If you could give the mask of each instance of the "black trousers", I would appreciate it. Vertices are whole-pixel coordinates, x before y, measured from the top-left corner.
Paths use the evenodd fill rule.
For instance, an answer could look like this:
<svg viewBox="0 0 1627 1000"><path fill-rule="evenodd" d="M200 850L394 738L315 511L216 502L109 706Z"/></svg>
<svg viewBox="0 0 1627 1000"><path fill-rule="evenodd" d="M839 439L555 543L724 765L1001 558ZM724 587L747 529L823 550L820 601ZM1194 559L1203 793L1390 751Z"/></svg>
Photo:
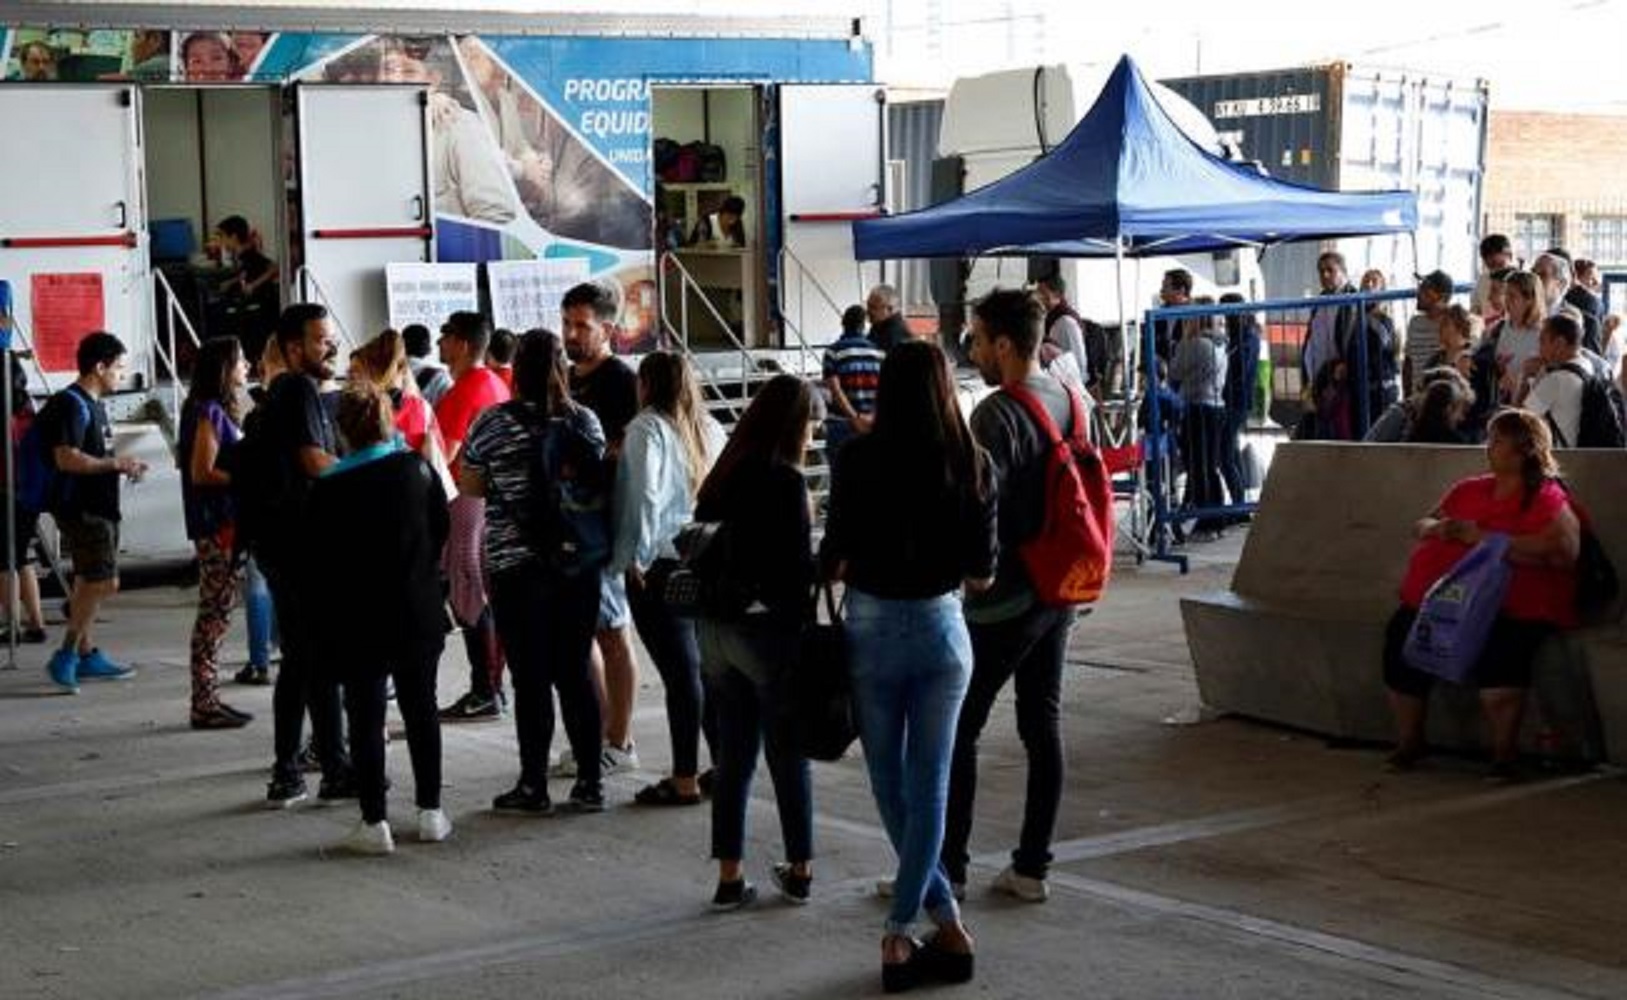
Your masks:
<svg viewBox="0 0 1627 1000"><path fill-rule="evenodd" d="M1186 408L1183 420L1181 445L1185 459L1187 475L1183 505L1192 508L1204 508L1223 505L1222 482L1220 472L1224 447L1225 415L1222 407L1192 404ZM1223 518L1200 518L1197 527L1201 530L1222 527Z"/></svg>
<svg viewBox="0 0 1627 1000"><path fill-rule="evenodd" d="M386 819L385 764L386 678L394 678L397 704L404 722L414 778L416 805L422 809L439 808L442 776L442 746L436 699L436 683L441 644L437 643L364 661L350 660L344 684L344 702L349 724L350 750L363 819L370 824Z"/></svg>
<svg viewBox="0 0 1627 1000"><path fill-rule="evenodd" d="M579 579L566 579L533 563L492 573L490 597L497 628L508 663L514 690L513 709L519 746L522 783L539 790L546 788L549 750L555 725L553 694L557 690L566 733L578 766L578 781L595 786L600 781L601 711L590 672L590 654L598 614L600 575L595 573Z"/></svg>
<svg viewBox="0 0 1627 1000"><path fill-rule="evenodd" d="M350 765L344 739L340 692L337 676L322 660L323 655L302 590L301 581L286 569L262 557L259 563L267 579L279 625L283 657L273 692L275 775L280 778L295 778L300 772L298 760L305 712L310 711L315 749L321 761L324 778L334 782L347 777Z"/></svg>
<svg viewBox="0 0 1627 1000"><path fill-rule="evenodd" d="M1015 681L1017 728L1027 756L1028 773L1019 845L1012 854L1014 868L1023 876L1045 878L1051 858L1050 847L1063 788L1064 760L1060 721L1061 683L1065 652L1074 611L1037 605L1013 620L989 624L969 624L974 660L971 681L958 718L951 768L942 861L951 882L965 883L976 792L978 742L997 696L1008 680Z"/></svg>
<svg viewBox="0 0 1627 1000"><path fill-rule="evenodd" d="M702 684L697 630L694 622L675 615L658 596L644 589L629 588L629 601L632 618L640 638L661 676L665 691L665 704L672 749L674 775L687 777L698 774L698 749L700 738L704 734L711 759L716 762L718 755L716 708L705 697Z"/></svg>

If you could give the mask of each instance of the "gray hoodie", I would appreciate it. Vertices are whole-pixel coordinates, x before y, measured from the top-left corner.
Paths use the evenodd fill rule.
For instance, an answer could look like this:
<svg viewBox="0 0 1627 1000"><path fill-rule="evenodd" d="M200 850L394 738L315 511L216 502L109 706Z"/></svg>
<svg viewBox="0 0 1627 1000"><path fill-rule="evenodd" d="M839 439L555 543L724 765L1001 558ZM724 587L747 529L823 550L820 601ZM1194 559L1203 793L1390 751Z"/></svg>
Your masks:
<svg viewBox="0 0 1627 1000"><path fill-rule="evenodd" d="M1226 353L1227 347L1225 330L1206 323L1200 335L1183 337L1177 345L1169 370L1169 380L1177 389L1182 400L1188 405L1223 407L1223 393L1227 362Z"/></svg>

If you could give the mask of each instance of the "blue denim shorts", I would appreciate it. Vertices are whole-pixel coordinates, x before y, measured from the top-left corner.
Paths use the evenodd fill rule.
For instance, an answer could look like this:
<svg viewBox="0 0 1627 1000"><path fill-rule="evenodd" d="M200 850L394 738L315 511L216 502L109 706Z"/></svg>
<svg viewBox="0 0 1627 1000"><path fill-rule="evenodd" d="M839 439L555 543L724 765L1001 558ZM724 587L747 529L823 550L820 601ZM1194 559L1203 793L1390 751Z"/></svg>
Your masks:
<svg viewBox="0 0 1627 1000"><path fill-rule="evenodd" d="M599 630L624 628L629 624L630 614L624 574L607 571L601 574L600 596L597 627Z"/></svg>

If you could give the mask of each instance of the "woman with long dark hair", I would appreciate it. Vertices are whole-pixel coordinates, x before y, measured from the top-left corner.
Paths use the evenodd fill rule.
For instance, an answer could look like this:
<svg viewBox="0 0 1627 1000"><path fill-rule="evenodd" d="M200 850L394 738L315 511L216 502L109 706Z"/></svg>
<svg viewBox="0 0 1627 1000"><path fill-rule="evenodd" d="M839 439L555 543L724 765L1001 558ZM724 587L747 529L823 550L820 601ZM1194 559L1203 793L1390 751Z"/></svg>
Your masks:
<svg viewBox="0 0 1627 1000"><path fill-rule="evenodd" d="M691 365L681 353L656 351L646 356L637 370L641 411L628 425L617 465L614 509L616 521L610 571L625 575L633 620L641 640L662 677L673 757L671 775L636 792L635 802L644 805L692 805L701 802L697 747L702 734L716 759L715 714L705 711L697 633L693 621L675 615L658 594L646 589L644 575L658 558L676 559L675 537L692 516L695 496L723 442L723 430L705 411Z"/></svg>
<svg viewBox="0 0 1627 1000"><path fill-rule="evenodd" d="M846 582L846 623L861 734L874 797L899 861L882 942L883 985L890 992L909 987L924 968L910 930L923 908L938 928L927 953L952 978L970 978L972 941L961 921L950 882L939 860L956 723L971 674L972 649L960 601L962 587L985 590L993 580L996 556L995 493L990 466L962 418L945 355L937 346L916 340L893 349L882 366L874 430L849 442L836 464L822 563Z"/></svg>
<svg viewBox="0 0 1627 1000"><path fill-rule="evenodd" d="M339 846L361 854L389 854L395 842L387 820L384 735L387 679L393 681L412 761L419 842L438 842L451 835L451 824L441 806L441 739L436 707L437 666L444 643L438 562L449 528L447 501L438 475L415 453L404 449L395 438L393 410L383 390L364 380L356 380L339 396L337 420L347 455L324 471L313 486L307 518L312 535L311 557L323 562L311 575L317 632L342 681L361 822Z"/></svg>
<svg viewBox="0 0 1627 1000"><path fill-rule="evenodd" d="M521 337L513 364L516 398L485 410L471 425L461 453L460 491L486 500L484 556L495 623L513 680L515 722L520 754L520 776L513 789L494 798L493 809L538 814L554 809L547 785L549 749L554 729L553 692L558 691L564 726L579 769L568 799L574 811L590 812L604 809L600 751L601 709L591 681L589 659L597 617L600 579L609 551L585 551L582 534L567 540L561 521L538 515L542 490L563 491L569 478L573 510L588 510L608 496L609 483L600 482L606 443L596 415L571 400L564 350L559 336L547 330L534 330Z"/></svg>
<svg viewBox="0 0 1627 1000"><path fill-rule="evenodd" d="M811 544L811 503L801 467L812 432L813 400L808 384L790 375L778 375L763 385L731 433L728 443L698 492L695 520L719 524L728 537L730 583L750 600L744 611L727 619L702 619L698 625L702 668L718 718L718 753L712 807L712 854L720 866L713 908L734 909L752 902L757 891L744 877L743 860L746 811L759 750L765 752L775 790L786 859L772 870L782 894L793 903L808 902L812 877L812 803L808 762L792 747L778 722L784 671L794 659L798 634L810 611L814 566Z"/></svg>
<svg viewBox="0 0 1627 1000"><path fill-rule="evenodd" d="M199 567L199 603L191 638L190 659L192 682L190 721L193 729L242 728L253 717L220 701L218 690L218 660L240 584L240 567L235 554L235 519L229 490L231 479L225 459L241 438L239 401L248 375L248 364L236 337L214 337L202 343L196 360L191 385L180 416L177 461L181 475L183 507L188 538L194 543Z"/></svg>
<svg viewBox="0 0 1627 1000"><path fill-rule="evenodd" d="M1576 564L1581 545L1580 523L1559 474L1546 421L1527 410L1503 409L1487 424L1487 473L1460 480L1414 528L1418 539L1400 587L1401 605L1387 624L1383 674L1398 732L1398 747L1387 760L1391 769L1407 770L1425 755L1426 708L1434 677L1409 665L1401 653L1427 591L1489 532L1509 535L1507 561L1513 566L1509 584L1489 637L1468 681L1477 690L1492 733L1492 775L1501 778L1513 777L1517 756L1517 739L1537 651L1556 630L1578 625L1576 609Z"/></svg>

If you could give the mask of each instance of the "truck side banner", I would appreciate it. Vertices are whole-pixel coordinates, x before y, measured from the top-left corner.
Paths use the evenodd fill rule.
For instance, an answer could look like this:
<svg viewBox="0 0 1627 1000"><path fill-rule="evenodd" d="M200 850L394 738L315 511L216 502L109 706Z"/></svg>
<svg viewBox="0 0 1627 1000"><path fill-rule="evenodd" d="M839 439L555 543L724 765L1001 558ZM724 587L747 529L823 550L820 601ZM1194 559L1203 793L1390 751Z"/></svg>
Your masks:
<svg viewBox="0 0 1627 1000"><path fill-rule="evenodd" d="M3 27L6 80L79 82L117 80L148 82L381 83L415 84L429 87L437 258L442 261L475 262L518 259L581 259L593 277L614 277L624 294L620 350L644 349L654 337L653 280L650 85L669 82L860 82L871 79L871 50L830 39L338 35L334 34Z"/></svg>

